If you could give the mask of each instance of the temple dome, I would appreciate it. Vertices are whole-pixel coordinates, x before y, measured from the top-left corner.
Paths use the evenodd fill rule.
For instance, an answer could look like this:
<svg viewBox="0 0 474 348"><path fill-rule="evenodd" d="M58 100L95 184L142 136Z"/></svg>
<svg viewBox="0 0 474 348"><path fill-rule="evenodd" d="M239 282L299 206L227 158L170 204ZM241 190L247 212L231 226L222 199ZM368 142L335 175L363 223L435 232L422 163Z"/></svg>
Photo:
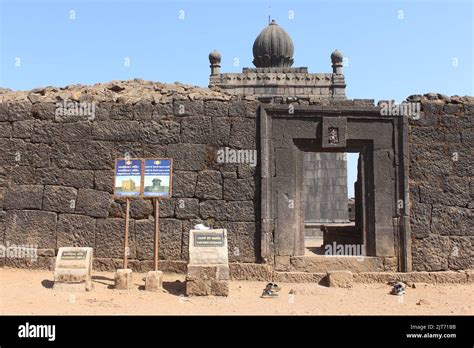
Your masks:
<svg viewBox="0 0 474 348"><path fill-rule="evenodd" d="M257 37L253 45L253 54L254 58L253 63L257 68L264 67L290 67L293 63L294 46L290 37L282 28L278 26L274 19L265 29L264 28Z"/></svg>

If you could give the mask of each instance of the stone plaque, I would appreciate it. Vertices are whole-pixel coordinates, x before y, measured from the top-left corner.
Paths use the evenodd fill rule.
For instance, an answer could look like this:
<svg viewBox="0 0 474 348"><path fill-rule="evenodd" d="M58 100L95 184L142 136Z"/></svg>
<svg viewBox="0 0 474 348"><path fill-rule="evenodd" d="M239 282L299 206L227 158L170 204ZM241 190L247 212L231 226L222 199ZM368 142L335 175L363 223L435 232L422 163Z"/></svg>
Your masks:
<svg viewBox="0 0 474 348"><path fill-rule="evenodd" d="M61 255L61 259L62 261L67 260L77 260L75 261L83 260L85 259L87 255L87 251L83 250L78 250L76 251L63 251Z"/></svg>
<svg viewBox="0 0 474 348"><path fill-rule="evenodd" d="M59 249L55 264L54 279L54 289L76 291L88 291L92 290L92 272L93 250L92 248L84 247L63 247Z"/></svg>
<svg viewBox="0 0 474 348"><path fill-rule="evenodd" d="M189 296L205 296L209 295L222 296L228 296L229 292L229 277L228 254L227 229L216 229L214 230L190 230L189 251L189 262L187 267L186 286L186 294Z"/></svg>
<svg viewBox="0 0 474 348"><path fill-rule="evenodd" d="M221 264L228 264L228 254L227 233L226 229L216 229L214 230L190 230L189 257L189 263L192 264L210 265Z"/></svg>
<svg viewBox="0 0 474 348"><path fill-rule="evenodd" d="M195 233L194 236L194 246L198 247L201 246L203 247L224 246L224 233L220 234L204 233Z"/></svg>

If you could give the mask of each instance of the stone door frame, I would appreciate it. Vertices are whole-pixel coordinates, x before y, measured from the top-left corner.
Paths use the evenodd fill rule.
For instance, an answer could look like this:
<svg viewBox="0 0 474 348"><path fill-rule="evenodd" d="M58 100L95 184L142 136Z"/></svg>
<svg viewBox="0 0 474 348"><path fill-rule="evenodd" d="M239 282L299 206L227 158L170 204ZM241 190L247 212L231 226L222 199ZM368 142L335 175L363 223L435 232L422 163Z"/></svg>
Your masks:
<svg viewBox="0 0 474 348"><path fill-rule="evenodd" d="M398 270L405 272L411 271L411 241L408 202L408 176L409 172L408 145L408 118L401 116L381 116L379 107L329 106L277 104L263 104L259 109L259 150L261 186L261 214L260 218L261 240L261 255L263 262L274 263L277 256L299 256L304 250L304 204L301 198L303 170L303 150L308 143L314 151L360 151L365 145L365 154L370 144L373 173L366 173L366 177L373 181L373 206L366 205L369 226L366 247L371 248L370 253L377 257L396 257L398 261ZM337 131L337 143L330 143L328 131L332 132L335 127ZM293 209L286 209L286 203L293 204ZM366 163L365 168L371 167Z"/></svg>

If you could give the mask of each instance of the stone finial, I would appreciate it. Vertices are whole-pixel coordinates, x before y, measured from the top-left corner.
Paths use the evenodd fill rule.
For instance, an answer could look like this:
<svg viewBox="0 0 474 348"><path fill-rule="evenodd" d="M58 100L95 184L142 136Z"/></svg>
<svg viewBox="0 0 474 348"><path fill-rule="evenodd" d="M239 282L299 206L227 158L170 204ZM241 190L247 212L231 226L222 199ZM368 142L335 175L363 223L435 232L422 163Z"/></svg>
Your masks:
<svg viewBox="0 0 474 348"><path fill-rule="evenodd" d="M343 74L343 53L336 49L333 53L332 51L331 57L333 72L335 74Z"/></svg>
<svg viewBox="0 0 474 348"><path fill-rule="evenodd" d="M220 74L220 70L221 64L220 66L221 60L221 55L218 51L214 50L209 54L210 67L211 69L211 76L215 76Z"/></svg>

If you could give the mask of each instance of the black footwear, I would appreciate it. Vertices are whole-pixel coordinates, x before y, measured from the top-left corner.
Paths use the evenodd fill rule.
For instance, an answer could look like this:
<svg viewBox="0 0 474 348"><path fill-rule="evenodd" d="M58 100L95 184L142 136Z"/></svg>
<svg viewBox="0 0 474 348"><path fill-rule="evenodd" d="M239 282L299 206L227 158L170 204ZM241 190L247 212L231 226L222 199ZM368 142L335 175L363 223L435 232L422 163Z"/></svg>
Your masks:
<svg viewBox="0 0 474 348"><path fill-rule="evenodd" d="M400 296L404 294L405 294L405 288L403 284L399 282L398 281L393 287L390 293L394 295L396 295Z"/></svg>
<svg viewBox="0 0 474 348"><path fill-rule="evenodd" d="M262 298L275 298L279 297L279 293L275 291L269 289L265 289L262 294L261 297Z"/></svg>
<svg viewBox="0 0 474 348"><path fill-rule="evenodd" d="M277 292L281 290L281 288L275 283L268 283L265 288L265 290L271 290Z"/></svg>

